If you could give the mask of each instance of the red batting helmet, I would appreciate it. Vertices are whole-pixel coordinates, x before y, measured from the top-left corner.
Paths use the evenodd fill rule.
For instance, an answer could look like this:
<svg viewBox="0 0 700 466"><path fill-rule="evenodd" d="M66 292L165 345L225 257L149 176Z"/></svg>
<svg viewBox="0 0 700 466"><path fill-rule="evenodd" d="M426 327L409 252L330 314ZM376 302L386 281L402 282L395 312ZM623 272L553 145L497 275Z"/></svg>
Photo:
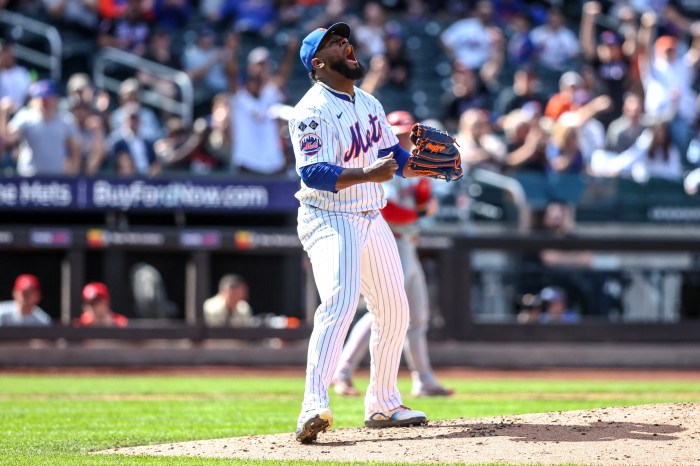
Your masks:
<svg viewBox="0 0 700 466"><path fill-rule="evenodd" d="M409 112L400 110L392 112L387 115L387 119L388 123L392 126L392 131L396 134L402 134L410 132L414 124L416 124L416 120Z"/></svg>
<svg viewBox="0 0 700 466"><path fill-rule="evenodd" d="M91 302L99 299L109 302L110 298L108 289L106 285L102 283L98 282L93 282L87 284L83 289L82 293L82 297L84 302Z"/></svg>

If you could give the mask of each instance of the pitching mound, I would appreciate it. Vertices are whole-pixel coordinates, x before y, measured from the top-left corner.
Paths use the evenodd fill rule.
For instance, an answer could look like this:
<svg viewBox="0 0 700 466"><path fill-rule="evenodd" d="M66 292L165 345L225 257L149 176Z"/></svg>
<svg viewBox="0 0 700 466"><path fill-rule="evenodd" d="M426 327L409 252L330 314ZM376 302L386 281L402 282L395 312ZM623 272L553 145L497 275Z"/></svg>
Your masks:
<svg viewBox="0 0 700 466"><path fill-rule="evenodd" d="M99 453L118 453L130 455L191 456L249 459L364 462L390 462L436 464L464 463L559 464L700 464L700 403L677 403L559 412L488 418L478 418L431 421L428 426L377 430L361 428L333 429L319 436L319 442L311 445L298 445L291 433L200 441L107 450Z"/></svg>

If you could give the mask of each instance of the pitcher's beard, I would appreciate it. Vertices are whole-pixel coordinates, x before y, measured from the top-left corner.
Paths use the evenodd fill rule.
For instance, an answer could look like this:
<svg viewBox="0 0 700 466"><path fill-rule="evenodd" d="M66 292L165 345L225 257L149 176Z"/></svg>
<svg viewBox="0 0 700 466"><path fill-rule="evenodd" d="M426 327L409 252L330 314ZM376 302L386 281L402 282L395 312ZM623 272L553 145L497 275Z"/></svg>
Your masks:
<svg viewBox="0 0 700 466"><path fill-rule="evenodd" d="M366 70L358 60L358 68L350 68L347 64L346 59L342 59L337 61L329 63L329 67L333 70L338 72L345 77L349 79L356 80L362 79L366 75Z"/></svg>

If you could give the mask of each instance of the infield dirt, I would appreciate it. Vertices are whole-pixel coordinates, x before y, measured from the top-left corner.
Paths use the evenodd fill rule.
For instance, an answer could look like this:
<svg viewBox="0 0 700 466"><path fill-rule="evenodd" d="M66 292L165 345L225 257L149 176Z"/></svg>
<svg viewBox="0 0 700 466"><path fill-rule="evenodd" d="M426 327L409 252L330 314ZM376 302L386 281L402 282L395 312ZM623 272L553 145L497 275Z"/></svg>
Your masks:
<svg viewBox="0 0 700 466"><path fill-rule="evenodd" d="M241 459L364 462L384 462L414 464L473 464L494 463L517 464L573 464L700 465L700 403L659 404L485 418L464 418L429 422L428 426L377 430L364 428L332 429L319 436L318 444L299 445L291 433L196 441L115 449L99 452L130 455L186 456L236 458Z"/></svg>

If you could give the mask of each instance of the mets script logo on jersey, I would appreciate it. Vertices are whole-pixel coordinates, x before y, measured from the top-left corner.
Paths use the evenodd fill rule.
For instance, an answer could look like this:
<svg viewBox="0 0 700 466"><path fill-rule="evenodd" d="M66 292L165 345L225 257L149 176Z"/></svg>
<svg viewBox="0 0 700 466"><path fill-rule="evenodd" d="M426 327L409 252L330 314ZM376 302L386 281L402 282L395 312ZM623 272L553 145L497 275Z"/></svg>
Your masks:
<svg viewBox="0 0 700 466"><path fill-rule="evenodd" d="M305 156L310 157L316 155L320 150L322 146L322 141L320 137L314 133L306 133L301 137L300 144L300 150Z"/></svg>
<svg viewBox="0 0 700 466"><path fill-rule="evenodd" d="M381 127L378 123L378 118L376 115L368 114L371 130L366 130L364 135L361 134L359 121L350 126L351 138L351 146L344 154L344 161L347 162L353 158L357 158L361 153L364 154L377 142L382 138L382 131Z"/></svg>

